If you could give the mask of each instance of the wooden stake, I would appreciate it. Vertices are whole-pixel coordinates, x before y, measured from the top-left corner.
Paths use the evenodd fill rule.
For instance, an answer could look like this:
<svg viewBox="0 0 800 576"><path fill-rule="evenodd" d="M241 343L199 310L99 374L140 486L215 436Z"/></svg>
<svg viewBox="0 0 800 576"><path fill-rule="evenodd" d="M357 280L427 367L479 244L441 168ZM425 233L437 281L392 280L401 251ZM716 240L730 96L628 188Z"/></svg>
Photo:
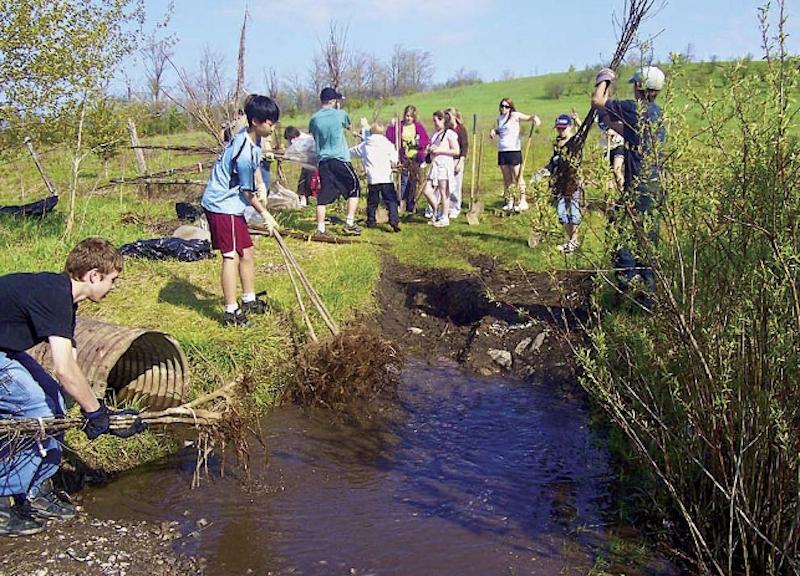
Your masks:
<svg viewBox="0 0 800 576"><path fill-rule="evenodd" d="M33 146L30 138L25 136L24 142L49 192L51 196L58 196L57 190L46 173L37 153Z"/></svg>
<svg viewBox="0 0 800 576"><path fill-rule="evenodd" d="M127 127L131 141L131 145L135 150L135 154L137 162L138 175L143 176L148 173L144 155L139 143L136 127L132 119L129 118L127 122Z"/></svg>

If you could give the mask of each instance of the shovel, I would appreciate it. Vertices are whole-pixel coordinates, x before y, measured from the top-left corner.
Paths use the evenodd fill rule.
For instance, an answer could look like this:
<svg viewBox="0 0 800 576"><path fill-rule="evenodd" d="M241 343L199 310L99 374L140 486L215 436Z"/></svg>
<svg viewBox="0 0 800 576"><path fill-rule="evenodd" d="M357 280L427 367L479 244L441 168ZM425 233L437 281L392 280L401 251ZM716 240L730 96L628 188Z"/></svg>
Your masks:
<svg viewBox="0 0 800 576"><path fill-rule="evenodd" d="M480 215L483 211L484 205L477 199L476 184L476 163L477 165L477 190L479 193L480 187L480 180L481 168L483 161L483 133L478 144L477 157L473 157L472 183L470 193L470 210L466 213L466 218L469 225L480 225Z"/></svg>

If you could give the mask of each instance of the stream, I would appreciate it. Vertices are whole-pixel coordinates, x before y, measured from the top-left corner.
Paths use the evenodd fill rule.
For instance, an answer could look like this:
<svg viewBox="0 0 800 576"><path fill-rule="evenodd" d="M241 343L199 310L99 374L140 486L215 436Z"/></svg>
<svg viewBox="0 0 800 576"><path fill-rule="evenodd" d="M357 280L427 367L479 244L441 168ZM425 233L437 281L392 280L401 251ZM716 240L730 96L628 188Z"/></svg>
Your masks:
<svg viewBox="0 0 800 576"><path fill-rule="evenodd" d="M178 552L204 557L207 574L412 575L586 574L606 552L608 518L613 515L609 458L603 442L588 426L588 406L581 398L563 398L544 385L475 376L450 364L408 363L401 384L399 406L385 419L365 427L332 422L328 414L286 407L273 410L262 422L268 454L254 442L250 483L243 483L234 473L222 478L212 472L195 491L189 488L195 463L192 450L121 477L106 486L89 490L84 501L88 514L99 519L129 518L154 522L177 522L182 536L174 543Z"/></svg>

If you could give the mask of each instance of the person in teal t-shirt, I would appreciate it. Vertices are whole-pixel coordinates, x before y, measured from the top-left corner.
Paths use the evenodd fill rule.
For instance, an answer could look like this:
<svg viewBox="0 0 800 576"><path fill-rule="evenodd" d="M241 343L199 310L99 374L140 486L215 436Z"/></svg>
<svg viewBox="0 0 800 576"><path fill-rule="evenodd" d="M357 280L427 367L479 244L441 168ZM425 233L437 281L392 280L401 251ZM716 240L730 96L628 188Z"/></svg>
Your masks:
<svg viewBox="0 0 800 576"><path fill-rule="evenodd" d="M347 210L346 223L342 231L347 235L359 235L362 231L355 223L355 213L360 192L360 182L351 165L349 149L344 132L350 128L351 122L347 113L340 109L340 101L345 98L333 88L326 87L320 93L321 109L311 117L309 131L314 137L319 164L321 187L318 195L316 213L317 233L325 233L325 223L326 207L340 197L347 198Z"/></svg>

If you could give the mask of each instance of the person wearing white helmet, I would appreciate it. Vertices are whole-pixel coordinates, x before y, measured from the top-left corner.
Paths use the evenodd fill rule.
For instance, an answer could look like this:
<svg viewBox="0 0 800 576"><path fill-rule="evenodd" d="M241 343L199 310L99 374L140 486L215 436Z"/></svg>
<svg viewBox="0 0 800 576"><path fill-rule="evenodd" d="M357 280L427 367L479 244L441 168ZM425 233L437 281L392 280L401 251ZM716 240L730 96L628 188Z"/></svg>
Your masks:
<svg viewBox="0 0 800 576"><path fill-rule="evenodd" d="M632 205L634 213L641 216L652 212L656 201L661 197L659 178L661 170L661 163L659 150L666 136L662 123L662 110L656 103L656 98L665 85L665 74L657 66L643 66L630 78L629 83L633 84L634 100L616 100L608 98L608 87L617 78L612 69L604 68L597 74L596 85L591 97L591 105L611 122L621 122L622 134L625 144L624 181L623 200ZM625 291L638 275L650 292L655 290L655 279L649 264L638 260L629 248L622 246L614 254L614 268L621 270L620 287ZM611 214L612 219L619 220L619 215ZM657 232L652 235L652 241L657 240ZM647 302L651 302L650 297L644 297Z"/></svg>

